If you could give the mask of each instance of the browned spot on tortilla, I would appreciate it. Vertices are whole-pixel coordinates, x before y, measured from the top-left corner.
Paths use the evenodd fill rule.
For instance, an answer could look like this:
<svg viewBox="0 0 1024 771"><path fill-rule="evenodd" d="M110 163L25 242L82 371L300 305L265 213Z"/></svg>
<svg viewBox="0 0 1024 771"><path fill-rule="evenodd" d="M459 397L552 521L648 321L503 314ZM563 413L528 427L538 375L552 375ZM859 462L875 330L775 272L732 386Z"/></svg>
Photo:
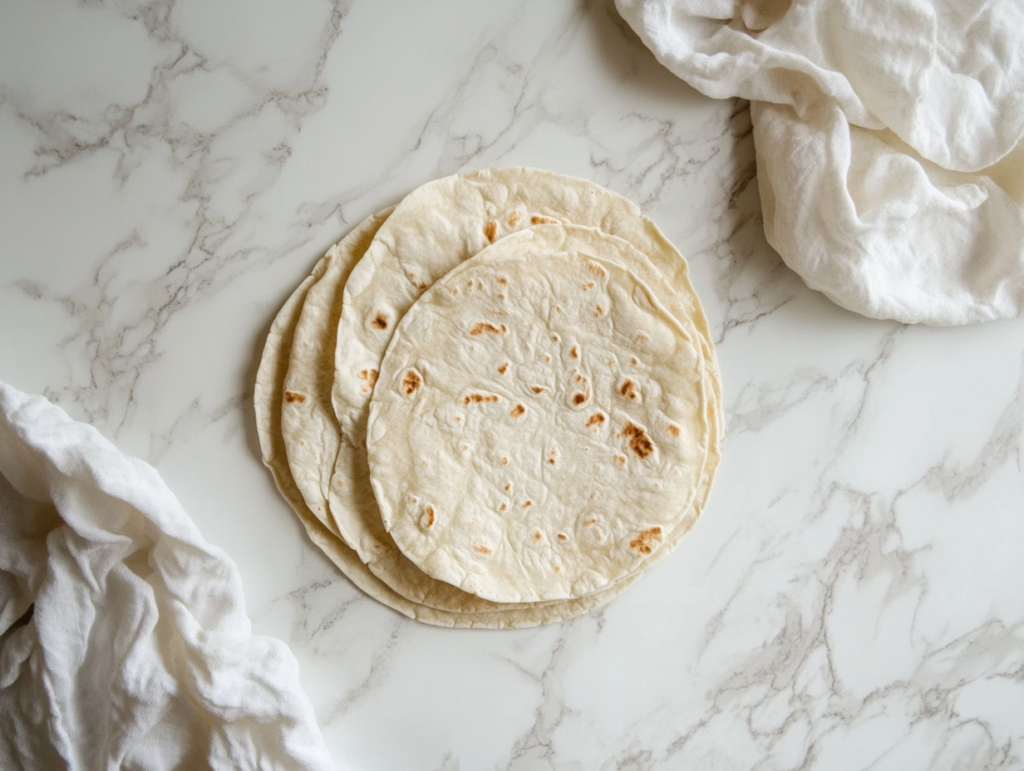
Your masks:
<svg viewBox="0 0 1024 771"><path fill-rule="evenodd" d="M521 404L519 404L511 410L510 415L513 417L518 417L525 413L525 407Z"/></svg>
<svg viewBox="0 0 1024 771"><path fill-rule="evenodd" d="M499 396L495 394L477 393L470 393L464 397L463 404L492 402L496 402L499 400Z"/></svg>
<svg viewBox="0 0 1024 771"><path fill-rule="evenodd" d="M497 326L489 322L478 322L470 329L470 334L474 336L478 336L486 332L494 334L503 334L507 332L507 327L504 325Z"/></svg>
<svg viewBox="0 0 1024 771"><path fill-rule="evenodd" d="M530 500L526 500L523 504L522 508L527 508L531 506L532 505L532 501Z"/></svg>
<svg viewBox="0 0 1024 771"><path fill-rule="evenodd" d="M574 359L579 359L579 350L578 346L573 346L570 351L570 357Z"/></svg>
<svg viewBox="0 0 1024 771"><path fill-rule="evenodd" d="M580 382L583 380L583 376L577 371L574 372L576 372L575 376L575 380L576 382Z"/></svg>
<svg viewBox="0 0 1024 771"><path fill-rule="evenodd" d="M590 518L584 522L584 526L589 527L597 523L597 519L595 518Z"/></svg>
<svg viewBox="0 0 1024 771"><path fill-rule="evenodd" d="M507 504L504 502L502 502L499 508L499 511L505 511L507 508Z"/></svg>
<svg viewBox="0 0 1024 771"><path fill-rule="evenodd" d="M628 438L630 449L641 459L648 457L654 452L654 444L648 436L644 429L631 422L627 422L619 436Z"/></svg>
<svg viewBox="0 0 1024 771"><path fill-rule="evenodd" d="M498 371L500 374L504 374L507 370L509 366L509 362L504 363L498 367Z"/></svg>
<svg viewBox="0 0 1024 771"><path fill-rule="evenodd" d="M553 334L551 337L551 340L555 342L557 342L561 339L560 338L557 334Z"/></svg>
<svg viewBox="0 0 1024 771"><path fill-rule="evenodd" d="M680 434L680 428L673 424L669 424L667 427L668 432L674 437L678 437Z"/></svg>
<svg viewBox="0 0 1024 771"><path fill-rule="evenodd" d="M500 459L503 465L508 465L509 461L509 458L504 456Z"/></svg>
<svg viewBox="0 0 1024 771"><path fill-rule="evenodd" d="M286 403L305 403L307 396L298 392L286 390L284 393L284 399Z"/></svg>
<svg viewBox="0 0 1024 771"><path fill-rule="evenodd" d="M497 299L502 300L506 299L506 295L504 293L500 293L497 295Z"/></svg>
<svg viewBox="0 0 1024 771"><path fill-rule="evenodd" d="M603 277L607 275L607 273L603 266L595 262L588 262L586 267L588 271L597 275Z"/></svg>
<svg viewBox="0 0 1024 771"><path fill-rule="evenodd" d="M408 370L402 380L402 388L403 392L406 396L410 396L418 390L422 382L420 375L414 370Z"/></svg>
<svg viewBox="0 0 1024 771"><path fill-rule="evenodd" d="M420 282L417 286L420 291L425 291L429 288L429 284L425 282Z"/></svg>
<svg viewBox="0 0 1024 771"><path fill-rule="evenodd" d="M428 505L424 510L424 527L430 528L434 524L435 520L435 511L433 507Z"/></svg>
<svg viewBox="0 0 1024 771"><path fill-rule="evenodd" d="M388 327L388 320L386 315L382 312L379 312L371 322L371 326L380 330L386 330Z"/></svg>
<svg viewBox="0 0 1024 771"><path fill-rule="evenodd" d="M588 399L587 395L584 393L578 392L573 395L572 400L573 404L577 406L584 404Z"/></svg>
<svg viewBox="0 0 1024 771"><path fill-rule="evenodd" d="M551 358L550 354L545 354L544 357L545 361L549 363L550 361L551 363Z"/></svg>
<svg viewBox="0 0 1024 771"><path fill-rule="evenodd" d="M429 465L429 461L425 460L424 460L420 462L423 467L428 467Z"/></svg>
<svg viewBox="0 0 1024 771"><path fill-rule="evenodd" d="M509 227L515 227L519 220L519 216L518 212L512 212L507 219Z"/></svg>
<svg viewBox="0 0 1024 771"><path fill-rule="evenodd" d="M545 391L546 387L536 385L532 385L531 389L535 394L539 394Z"/></svg>
<svg viewBox="0 0 1024 771"><path fill-rule="evenodd" d="M632 400L636 400L636 393L634 389L634 385L632 380L627 378L619 387L619 394L624 397Z"/></svg>
<svg viewBox="0 0 1024 771"><path fill-rule="evenodd" d="M491 554L492 550L486 546L482 544L477 544L474 548L478 553L485 554Z"/></svg>
<svg viewBox="0 0 1024 771"><path fill-rule="evenodd" d="M557 538L562 541L564 541L568 540L568 536L564 533L559 532L557 535Z"/></svg>
<svg viewBox="0 0 1024 771"><path fill-rule="evenodd" d="M637 365L639 363L638 359L634 356L635 357L631 357L631 362L633 365Z"/></svg>
<svg viewBox="0 0 1024 771"><path fill-rule="evenodd" d="M499 284L503 285L507 285L508 281L507 277L503 276L499 276L498 281Z"/></svg>
<svg viewBox="0 0 1024 771"><path fill-rule="evenodd" d="M493 221L488 221L484 227L484 234L487 239L490 243L494 243L497 231L497 224Z"/></svg>
<svg viewBox="0 0 1024 771"><path fill-rule="evenodd" d="M548 462L551 465L556 465L557 455L553 449L549 455Z"/></svg>
<svg viewBox="0 0 1024 771"><path fill-rule="evenodd" d="M603 306L597 305L593 313L594 317L601 317L605 312Z"/></svg>
<svg viewBox="0 0 1024 771"><path fill-rule="evenodd" d="M459 294L459 290L457 286L453 286L449 289L451 296L455 296Z"/></svg>
<svg viewBox="0 0 1024 771"><path fill-rule="evenodd" d="M634 337L635 342L641 343L647 340L647 336L642 332L638 332Z"/></svg>
<svg viewBox="0 0 1024 771"><path fill-rule="evenodd" d="M530 219L531 224L535 225L542 224L557 224L558 221L554 219L538 215L533 215Z"/></svg>
<svg viewBox="0 0 1024 771"><path fill-rule="evenodd" d="M583 288L587 290L591 289L595 287L595 282L590 281L583 283Z"/></svg>
<svg viewBox="0 0 1024 771"><path fill-rule="evenodd" d="M538 542L542 540L542 534L539 530L535 530L532 536L534 542Z"/></svg>
<svg viewBox="0 0 1024 771"><path fill-rule="evenodd" d="M606 419L603 413L597 412L592 415L586 422L586 426L589 427L603 423Z"/></svg>
<svg viewBox="0 0 1024 771"><path fill-rule="evenodd" d="M554 570L556 573L560 573L561 571L561 566L557 565L554 566Z"/></svg>
<svg viewBox="0 0 1024 771"><path fill-rule="evenodd" d="M505 491L510 491L512 486L511 483L507 483L504 488Z"/></svg>
<svg viewBox="0 0 1024 771"><path fill-rule="evenodd" d="M652 553L656 544L662 539L662 528L657 526L641 531L633 541L629 544L630 548L644 555L648 555Z"/></svg>
<svg viewBox="0 0 1024 771"><path fill-rule="evenodd" d="M369 393L373 389L378 377L378 371L375 369L365 369L360 371L359 378L364 381L360 389L362 393Z"/></svg>
<svg viewBox="0 0 1024 771"><path fill-rule="evenodd" d="M620 466L624 466L626 462L626 457L616 453L613 457L616 464Z"/></svg>
<svg viewBox="0 0 1024 771"><path fill-rule="evenodd" d="M462 417L458 415L457 414L454 418L454 421L457 423L462 421Z"/></svg>

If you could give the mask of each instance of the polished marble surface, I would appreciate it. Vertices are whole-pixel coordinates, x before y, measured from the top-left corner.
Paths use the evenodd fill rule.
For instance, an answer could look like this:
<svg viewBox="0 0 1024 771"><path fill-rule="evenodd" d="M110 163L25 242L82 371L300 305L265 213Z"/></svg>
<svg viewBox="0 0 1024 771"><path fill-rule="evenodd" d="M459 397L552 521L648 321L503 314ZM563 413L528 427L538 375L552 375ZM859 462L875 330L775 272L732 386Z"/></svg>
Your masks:
<svg viewBox="0 0 1024 771"><path fill-rule="evenodd" d="M606 2L414 2L242 0L3 0L0 20L0 379L48 397L157 467L210 541L226 549L241 569L254 628L290 643L337 766L367 769L1024 769L1024 321L955 329L914 328L854 316L805 287L763 240L748 109L743 103L707 100L661 68ZM710 319L723 374L727 427L723 462L707 513L681 547L605 610L561 625L513 632L455 631L419 626L361 596L309 542L259 461L251 398L258 353L277 308L322 252L356 222L431 178L463 170L518 163L587 177L636 200L684 252Z"/></svg>

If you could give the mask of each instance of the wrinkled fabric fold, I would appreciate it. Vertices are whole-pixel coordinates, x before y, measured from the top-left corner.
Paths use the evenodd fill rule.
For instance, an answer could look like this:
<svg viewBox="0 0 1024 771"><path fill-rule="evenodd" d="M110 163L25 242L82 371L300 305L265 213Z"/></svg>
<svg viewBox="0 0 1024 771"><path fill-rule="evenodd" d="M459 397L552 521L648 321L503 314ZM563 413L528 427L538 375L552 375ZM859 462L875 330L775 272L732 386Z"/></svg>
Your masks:
<svg viewBox="0 0 1024 771"><path fill-rule="evenodd" d="M1014 0L968 3L947 0L849 0L733 2L666 0L616 0L619 11L664 65L703 93L716 98L741 97L750 100L767 240L806 283L845 307L868 316L912 323L958 324L1021 316L1024 306L1024 5Z"/></svg>
<svg viewBox="0 0 1024 771"><path fill-rule="evenodd" d="M0 382L0 767L62 769L127 768L150 769L200 768L327 769L332 766L311 707L299 683L297 661L282 641L252 635L238 570L222 551L208 545L153 467L122 454L92 427L76 422L42 397L28 396Z"/></svg>

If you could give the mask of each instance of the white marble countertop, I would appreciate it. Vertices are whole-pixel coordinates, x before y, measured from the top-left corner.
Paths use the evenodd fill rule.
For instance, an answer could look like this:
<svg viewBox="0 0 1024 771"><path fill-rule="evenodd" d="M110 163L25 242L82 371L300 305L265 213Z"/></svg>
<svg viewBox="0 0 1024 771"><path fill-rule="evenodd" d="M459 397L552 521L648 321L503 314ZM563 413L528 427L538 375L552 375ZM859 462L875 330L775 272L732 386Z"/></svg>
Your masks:
<svg viewBox="0 0 1024 771"><path fill-rule="evenodd" d="M913 328L854 316L806 288L764 242L746 105L706 99L662 69L606 2L433 2L178 0L88 2L5 0L0 15L0 380L49 397L158 469L211 542L225 548L241 569L254 628L290 644L337 766L364 769L1024 769L1024 320L955 329ZM356 222L430 179L461 170L518 163L584 176L636 200L687 256L718 346L728 417L723 463L705 517L677 551L603 611L561 625L513 632L456 631L420 626L363 597L310 543L260 462L251 403L256 362L273 314L321 253Z"/></svg>

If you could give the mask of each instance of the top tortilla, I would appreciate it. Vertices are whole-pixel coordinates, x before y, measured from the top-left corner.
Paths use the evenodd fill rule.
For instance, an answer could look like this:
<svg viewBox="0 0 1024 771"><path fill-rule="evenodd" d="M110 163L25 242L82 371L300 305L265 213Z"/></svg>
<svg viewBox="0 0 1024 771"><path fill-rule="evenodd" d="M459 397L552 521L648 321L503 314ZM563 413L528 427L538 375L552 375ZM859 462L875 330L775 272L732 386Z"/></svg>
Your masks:
<svg viewBox="0 0 1024 771"><path fill-rule="evenodd" d="M632 247L594 228L541 225L505 237L435 282L402 318L385 356L372 401L367 444L373 484L384 524L406 556L429 575L496 602L533 602L585 596L639 569L686 517L702 478L709 438L704 388L704 361L689 335L638 275L621 266Z"/></svg>

